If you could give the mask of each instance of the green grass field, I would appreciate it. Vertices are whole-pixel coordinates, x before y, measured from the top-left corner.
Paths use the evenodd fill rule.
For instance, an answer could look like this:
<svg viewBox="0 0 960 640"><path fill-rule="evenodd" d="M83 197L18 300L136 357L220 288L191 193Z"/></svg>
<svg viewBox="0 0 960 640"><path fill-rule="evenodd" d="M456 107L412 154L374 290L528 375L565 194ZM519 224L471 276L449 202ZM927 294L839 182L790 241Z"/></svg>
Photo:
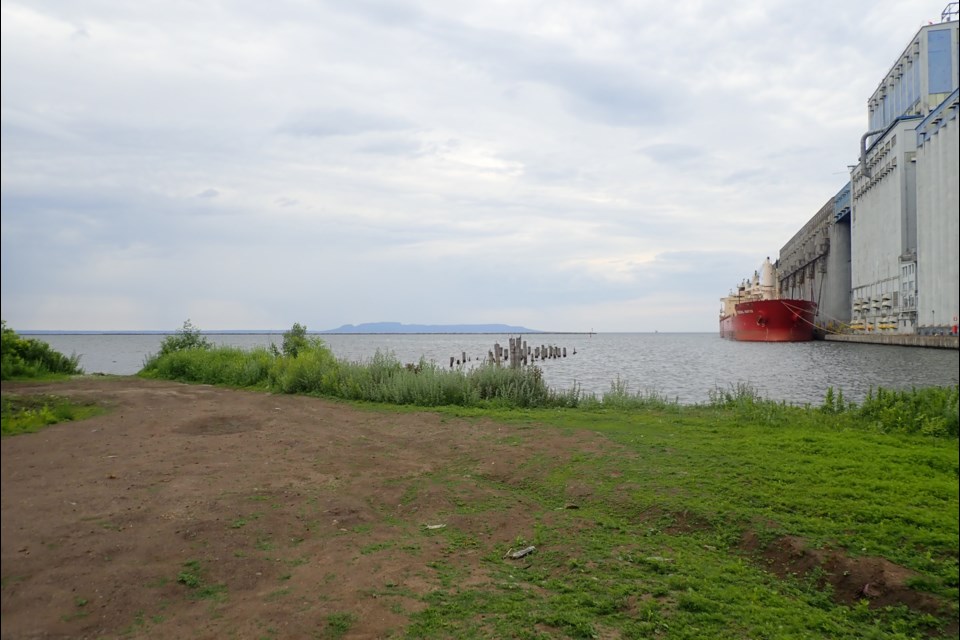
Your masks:
<svg viewBox="0 0 960 640"><path fill-rule="evenodd" d="M537 512L538 524L527 538L514 541L514 547L537 546L536 553L505 567L502 548L479 548L494 578L488 587L468 589L457 586L456 564L437 570L450 572L449 586L430 595L428 609L415 615L408 637L548 637L703 638L911 638L956 633L958 582L958 453L956 440L877 433L834 425L813 410L798 410L781 422L761 417L749 418L732 408L675 407L670 409L626 412L571 410L476 412L451 409L450 413L478 415L541 429L587 429L601 432L615 445L600 454L583 453L560 465L549 459L532 459L510 479L484 478ZM890 605L877 607L880 585L867 586L862 597L844 583L843 571L857 578L861 569L876 565L878 557L910 570ZM782 540L792 540L791 553L809 547L809 555L841 559L843 563L791 573L790 557L776 557ZM564 489L572 485L589 488L589 496L572 505Z"/></svg>

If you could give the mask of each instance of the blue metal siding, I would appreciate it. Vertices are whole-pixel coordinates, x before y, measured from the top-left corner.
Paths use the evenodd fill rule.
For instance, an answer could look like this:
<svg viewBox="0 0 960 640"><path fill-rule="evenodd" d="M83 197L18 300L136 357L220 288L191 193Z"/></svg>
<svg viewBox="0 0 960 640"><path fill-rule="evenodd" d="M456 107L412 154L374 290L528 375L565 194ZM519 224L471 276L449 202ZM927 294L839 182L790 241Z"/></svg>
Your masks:
<svg viewBox="0 0 960 640"><path fill-rule="evenodd" d="M845 186L840 190L834 198L834 218L837 223L850 215L851 209L851 183L847 182Z"/></svg>
<svg viewBox="0 0 960 640"><path fill-rule="evenodd" d="M928 31L928 93L949 93L956 87L952 87L952 63L951 34L950 30L942 29Z"/></svg>

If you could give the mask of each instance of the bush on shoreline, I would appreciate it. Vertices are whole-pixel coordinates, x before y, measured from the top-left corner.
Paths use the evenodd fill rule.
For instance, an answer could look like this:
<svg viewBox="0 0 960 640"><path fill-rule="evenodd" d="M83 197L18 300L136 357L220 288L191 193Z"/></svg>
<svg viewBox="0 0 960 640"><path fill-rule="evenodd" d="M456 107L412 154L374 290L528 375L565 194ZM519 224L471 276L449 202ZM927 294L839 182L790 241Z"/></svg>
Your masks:
<svg viewBox="0 0 960 640"><path fill-rule="evenodd" d="M5 320L0 320L0 327L2 327L2 338L0 344L0 379L7 380L11 379L47 377L53 375L71 375L84 373L79 366L79 355L66 356L54 350L45 342L36 339L20 337L13 329L7 327Z"/></svg>
<svg viewBox="0 0 960 640"><path fill-rule="evenodd" d="M283 347L245 349L210 345L188 321L180 332L194 337L171 336L168 348L147 360L140 376L267 390L271 392L313 394L349 400L429 407L450 406L504 408L580 408L588 410L684 410L678 402L650 393L630 393L619 379L613 383L609 391L598 398L575 387L564 392L548 388L538 367L512 368L489 364L470 369L447 370L423 359L415 365L402 365L394 356L378 352L369 362L361 363L338 360L319 338L307 338L305 326L296 323L284 336ZM871 393L861 406L845 401L842 394L828 388L821 408L800 407L763 399L751 386L742 384L730 390L714 390L706 406L735 413L739 418L775 426L812 418L842 428L868 428L885 432L917 433L930 436L958 437L958 386L893 392L881 389Z"/></svg>
<svg viewBox="0 0 960 640"><path fill-rule="evenodd" d="M537 407L576 406L581 398L578 392L561 393L550 390L543 381L541 372L538 368L513 369L488 365L469 370L444 371L438 366L423 360L414 367L403 366L394 356L378 353L367 364L339 361L319 339L308 339L287 352L260 347L248 350L224 346L195 346L168 351L148 358L140 374L148 377L261 389L279 393L316 394L351 400L434 407L448 405L471 407L486 405L506 407Z"/></svg>
<svg viewBox="0 0 960 640"><path fill-rule="evenodd" d="M192 349L202 349L209 350L213 346L202 334L200 330L188 318L175 334L167 336L161 343L160 351L158 355L163 356L172 353Z"/></svg>

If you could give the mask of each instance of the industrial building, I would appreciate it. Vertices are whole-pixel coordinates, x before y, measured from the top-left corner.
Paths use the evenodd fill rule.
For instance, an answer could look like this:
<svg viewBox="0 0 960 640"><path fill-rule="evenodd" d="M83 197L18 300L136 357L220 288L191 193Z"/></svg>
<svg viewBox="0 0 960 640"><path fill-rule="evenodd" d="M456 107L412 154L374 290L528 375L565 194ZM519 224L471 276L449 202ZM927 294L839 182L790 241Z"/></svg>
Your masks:
<svg viewBox="0 0 960 640"><path fill-rule="evenodd" d="M918 293L916 308L917 332L921 334L957 333L958 311L960 304L960 260L958 256L958 239L960 235L960 164L960 135L958 131L958 105L960 90L955 89L943 103L929 114L917 127L916 173L917 255L916 289Z"/></svg>
<svg viewBox="0 0 960 640"><path fill-rule="evenodd" d="M826 202L812 219L781 248L777 269L780 297L809 300L819 303L814 322L827 330L838 330L850 322L851 306L850 185L846 184L840 192Z"/></svg>
<svg viewBox="0 0 960 640"><path fill-rule="evenodd" d="M958 231L960 227L958 105L958 3L952 2L944 10L940 23L923 26L905 47L868 101L867 130L861 138L858 163L851 167L850 180L781 250L777 271L781 296L817 301L819 308L816 323L828 333L838 326L855 333L892 334L955 335L960 302Z"/></svg>

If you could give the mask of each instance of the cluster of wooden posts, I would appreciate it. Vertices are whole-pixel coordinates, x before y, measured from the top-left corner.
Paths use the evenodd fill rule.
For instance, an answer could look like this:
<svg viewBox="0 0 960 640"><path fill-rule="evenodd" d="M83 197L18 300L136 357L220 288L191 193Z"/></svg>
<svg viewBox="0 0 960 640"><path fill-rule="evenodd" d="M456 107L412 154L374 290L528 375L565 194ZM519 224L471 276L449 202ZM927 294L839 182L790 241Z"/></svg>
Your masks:
<svg viewBox="0 0 960 640"><path fill-rule="evenodd" d="M506 349L498 343L493 344L493 349L488 351L487 361L497 365L508 364L512 367L519 367L540 360L567 358L567 348L551 345L529 346L526 341L518 337L509 339L509 343ZM462 352L459 360L454 356L450 356L450 368L467 362L466 352ZM572 353L576 353L575 348Z"/></svg>

